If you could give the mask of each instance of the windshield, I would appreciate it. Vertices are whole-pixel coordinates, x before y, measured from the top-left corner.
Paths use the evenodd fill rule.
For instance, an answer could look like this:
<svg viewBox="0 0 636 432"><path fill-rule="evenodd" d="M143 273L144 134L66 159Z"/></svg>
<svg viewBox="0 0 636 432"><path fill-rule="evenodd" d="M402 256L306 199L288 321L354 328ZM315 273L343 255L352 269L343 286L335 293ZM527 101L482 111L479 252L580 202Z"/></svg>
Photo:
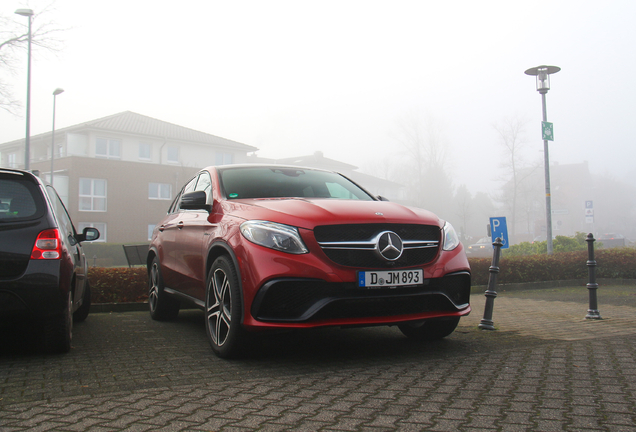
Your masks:
<svg viewBox="0 0 636 432"><path fill-rule="evenodd" d="M226 197L230 199L261 198L284 198L291 197L349 199L370 201L374 198L354 183L337 173L289 167L246 167L234 168L230 167L218 170L223 191Z"/></svg>

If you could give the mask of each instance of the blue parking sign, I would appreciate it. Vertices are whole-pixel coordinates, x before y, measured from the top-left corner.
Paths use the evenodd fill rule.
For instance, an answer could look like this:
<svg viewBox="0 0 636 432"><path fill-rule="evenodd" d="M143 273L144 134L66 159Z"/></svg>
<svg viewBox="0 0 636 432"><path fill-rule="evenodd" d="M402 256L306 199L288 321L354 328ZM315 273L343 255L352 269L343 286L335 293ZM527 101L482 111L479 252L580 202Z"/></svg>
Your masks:
<svg viewBox="0 0 636 432"><path fill-rule="evenodd" d="M498 237L502 239L502 249L509 248L507 225L505 217L491 217L490 220L491 230L491 234L493 242Z"/></svg>

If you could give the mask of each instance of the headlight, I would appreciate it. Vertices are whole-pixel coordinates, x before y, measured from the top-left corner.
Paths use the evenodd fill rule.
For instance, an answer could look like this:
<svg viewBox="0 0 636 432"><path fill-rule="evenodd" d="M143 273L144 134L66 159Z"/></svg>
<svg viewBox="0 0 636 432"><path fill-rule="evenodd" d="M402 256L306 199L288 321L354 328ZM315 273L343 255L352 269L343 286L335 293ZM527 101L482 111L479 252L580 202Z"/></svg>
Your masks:
<svg viewBox="0 0 636 432"><path fill-rule="evenodd" d="M444 238L443 239L443 250L448 251L455 249L459 244L459 239L452 225L448 222L446 222L443 229Z"/></svg>
<svg viewBox="0 0 636 432"><path fill-rule="evenodd" d="M269 248L292 254L302 254L309 253L301 238L297 228L290 226L267 221L246 221L240 225L240 230L244 237L251 242Z"/></svg>

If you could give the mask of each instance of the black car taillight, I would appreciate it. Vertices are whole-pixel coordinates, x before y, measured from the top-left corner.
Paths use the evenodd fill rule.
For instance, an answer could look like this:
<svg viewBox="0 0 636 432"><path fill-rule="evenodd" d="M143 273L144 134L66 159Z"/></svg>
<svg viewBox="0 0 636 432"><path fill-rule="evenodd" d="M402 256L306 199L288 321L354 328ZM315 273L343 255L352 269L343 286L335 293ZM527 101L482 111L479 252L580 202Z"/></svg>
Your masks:
<svg viewBox="0 0 636 432"><path fill-rule="evenodd" d="M58 229L50 229L40 232L35 242L31 255L31 259L61 259L61 243Z"/></svg>

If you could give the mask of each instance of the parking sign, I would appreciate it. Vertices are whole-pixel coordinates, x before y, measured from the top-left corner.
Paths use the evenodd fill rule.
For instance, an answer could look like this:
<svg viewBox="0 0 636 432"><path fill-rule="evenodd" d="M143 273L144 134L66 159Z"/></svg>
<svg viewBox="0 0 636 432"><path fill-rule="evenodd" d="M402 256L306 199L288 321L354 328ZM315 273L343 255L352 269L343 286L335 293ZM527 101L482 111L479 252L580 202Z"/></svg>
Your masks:
<svg viewBox="0 0 636 432"><path fill-rule="evenodd" d="M505 217L491 217L490 220L491 230L491 234L493 242L498 237L502 239L502 249L509 248L508 235L506 219Z"/></svg>

